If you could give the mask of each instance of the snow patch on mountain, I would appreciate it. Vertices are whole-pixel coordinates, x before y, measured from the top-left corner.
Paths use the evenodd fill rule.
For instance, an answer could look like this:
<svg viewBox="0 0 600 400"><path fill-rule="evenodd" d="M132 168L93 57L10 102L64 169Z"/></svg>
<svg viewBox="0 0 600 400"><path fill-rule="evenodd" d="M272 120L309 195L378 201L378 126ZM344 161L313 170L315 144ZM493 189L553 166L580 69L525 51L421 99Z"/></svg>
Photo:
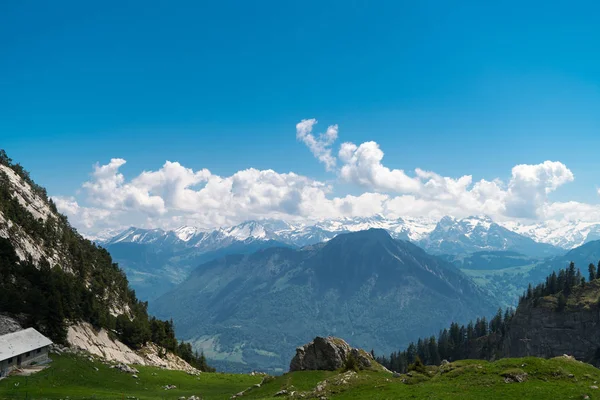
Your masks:
<svg viewBox="0 0 600 400"><path fill-rule="evenodd" d="M541 223L533 223L529 224L513 221L502 222L502 225L511 230L541 243L546 243L566 249L572 249L590 241L600 239L600 222L564 221L549 220Z"/></svg>
<svg viewBox="0 0 600 400"><path fill-rule="evenodd" d="M189 241L200 233L201 233L205 232L199 229L199 228L187 226L182 226L174 230L174 234L181 240L185 242Z"/></svg>
<svg viewBox="0 0 600 400"><path fill-rule="evenodd" d="M345 218L319 221L312 224L292 224L279 220L270 220L248 221L235 226L217 229L213 231L207 232L194 227L184 226L171 231L167 231L160 229L143 229L132 227L107 240L99 242L105 245L123 242L153 244L168 242L179 242L187 247L204 247L209 251L230 244L234 241L245 242L257 240L271 240L299 247L327 241L339 234L377 228L385 229L395 238L416 241L422 239L435 228L436 224L434 220L423 218L409 218L387 219L380 216L365 218Z"/></svg>
<svg viewBox="0 0 600 400"><path fill-rule="evenodd" d="M256 221L249 221L239 225L223 230L227 237L228 236L232 237L240 241L244 241L248 239L267 239L268 234L265 227Z"/></svg>

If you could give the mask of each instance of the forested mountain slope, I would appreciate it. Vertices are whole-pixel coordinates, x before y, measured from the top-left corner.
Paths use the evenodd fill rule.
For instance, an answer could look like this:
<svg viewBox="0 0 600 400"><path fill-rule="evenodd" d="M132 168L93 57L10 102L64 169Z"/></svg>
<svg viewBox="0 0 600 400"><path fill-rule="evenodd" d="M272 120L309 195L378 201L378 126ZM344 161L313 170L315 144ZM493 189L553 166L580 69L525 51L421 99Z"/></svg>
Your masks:
<svg viewBox="0 0 600 400"><path fill-rule="evenodd" d="M178 353L191 362L198 361L188 344L177 343L171 323L147 317L147 304L137 300L135 292L130 289L125 275L106 250L83 238L57 210L44 188L34 183L22 166L13 162L4 151L0 151L0 312L15 316L27 326L33 326L57 342L66 342L67 325L79 322L90 322L94 327L110 329L127 345L137 348L150 341Z"/></svg>
<svg viewBox="0 0 600 400"><path fill-rule="evenodd" d="M592 262L584 273L571 262L569 266L552 272L541 284L530 286L520 298L517 309L498 310L497 314L489 320L483 317L465 324L452 323L450 327L428 337L424 337L410 344L406 349L392 353L389 357L378 357L379 362L392 370L404 371L419 358L423 363L439 365L442 360L480 359L493 360L501 358L530 356L547 358L560 356L566 354L584 362L600 365L600 280L600 269Z"/></svg>
<svg viewBox="0 0 600 400"><path fill-rule="evenodd" d="M237 364L248 370L256 366L275 370L284 370L297 345L308 341L316 335L326 336L330 334L345 337L363 348L390 349L424 333L436 330L453 320L461 320L493 312L494 307L487 301L485 294L454 266L405 241L395 240L383 229L370 230L339 235L328 242L297 250L286 248L271 248L248 255L232 255L201 265L183 283L151 305L151 311L161 317L172 316L181 336L205 351L208 358Z"/></svg>

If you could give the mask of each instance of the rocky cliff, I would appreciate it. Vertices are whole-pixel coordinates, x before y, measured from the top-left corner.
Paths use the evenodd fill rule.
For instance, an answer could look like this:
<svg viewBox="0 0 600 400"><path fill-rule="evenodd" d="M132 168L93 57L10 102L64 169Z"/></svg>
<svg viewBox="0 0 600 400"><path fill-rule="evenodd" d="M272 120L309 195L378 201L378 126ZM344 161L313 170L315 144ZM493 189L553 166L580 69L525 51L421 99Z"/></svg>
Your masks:
<svg viewBox="0 0 600 400"><path fill-rule="evenodd" d="M67 341L71 347L81 349L98 356L108 361L116 362L126 364L131 364L155 366L173 370L180 370L192 373L198 373L198 370L194 368L188 363L171 352L164 351L165 349L150 342L137 351L131 349L117 339L112 338L108 331L104 329L95 329L88 323L79 323L69 327L68 332Z"/></svg>
<svg viewBox="0 0 600 400"><path fill-rule="evenodd" d="M135 351L125 345L104 329L95 329L88 323L80 322L68 327L67 343L71 349L67 349L57 345L53 347L55 352L72 351L83 351L99 357L105 361L129 365L133 364L138 365L153 366L173 370L179 370L194 374L200 374L198 370L176 355L153 343L149 342L139 350ZM0 335L18 331L23 328L17 319L4 315L0 315Z"/></svg>
<svg viewBox="0 0 600 400"><path fill-rule="evenodd" d="M552 357L568 354L582 361L595 362L597 357L597 352L600 347L600 280L595 280L582 287L576 287L571 295L567 297L567 305L560 309L558 303L557 296L547 296L539 299L535 302L531 300L520 305L513 318L501 345L502 355L506 357L536 356L543 357Z"/></svg>

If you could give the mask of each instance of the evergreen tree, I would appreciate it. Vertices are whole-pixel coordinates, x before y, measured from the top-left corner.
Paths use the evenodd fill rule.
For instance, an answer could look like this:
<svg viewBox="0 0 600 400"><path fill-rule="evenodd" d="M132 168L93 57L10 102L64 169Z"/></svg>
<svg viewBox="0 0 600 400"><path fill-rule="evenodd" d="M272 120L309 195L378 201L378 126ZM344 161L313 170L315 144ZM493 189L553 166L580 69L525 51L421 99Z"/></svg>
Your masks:
<svg viewBox="0 0 600 400"><path fill-rule="evenodd" d="M558 280L556 272L553 271L551 275L550 275L548 287L548 294L552 294L557 293L558 289L558 287L557 280Z"/></svg>
<svg viewBox="0 0 600 400"><path fill-rule="evenodd" d="M533 297L533 289L531 284L531 282L528 286L526 298L529 300L530 299Z"/></svg>
<svg viewBox="0 0 600 400"><path fill-rule="evenodd" d="M414 343L410 343L406 351L406 360L408 364L412 364L415 360L417 356L417 349Z"/></svg>
<svg viewBox="0 0 600 400"><path fill-rule="evenodd" d="M441 362L441 360L435 336L431 336L429 340L429 354L430 358L429 360L429 364L434 365L439 365Z"/></svg>
<svg viewBox="0 0 600 400"><path fill-rule="evenodd" d="M596 266L592 263L590 263L588 267L589 277L588 279L589 281L590 282L596 279Z"/></svg>

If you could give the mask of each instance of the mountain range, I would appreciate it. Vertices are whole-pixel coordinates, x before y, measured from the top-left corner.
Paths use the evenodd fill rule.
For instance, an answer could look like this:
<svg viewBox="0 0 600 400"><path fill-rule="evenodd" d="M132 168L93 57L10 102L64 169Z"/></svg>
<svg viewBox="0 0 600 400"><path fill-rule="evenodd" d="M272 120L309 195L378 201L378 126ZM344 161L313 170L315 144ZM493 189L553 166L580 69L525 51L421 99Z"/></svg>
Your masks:
<svg viewBox="0 0 600 400"><path fill-rule="evenodd" d="M542 244L547 244L564 249L572 249L590 241L600 239L600 222L564 221L547 221L529 224L515 221L494 222L489 216L473 216L465 218L455 218L448 216L439 219L406 217L391 219L377 215L370 217L343 218L323 220L315 223L294 223L272 219L246 221L236 226L207 230L189 226L183 226L172 230L136 228L132 227L121 231L107 230L89 238L100 244L108 245L120 242L151 243L187 243L188 246L202 247L222 241L233 240L242 241L250 239L255 240L272 240L299 247L328 240L338 234L374 228L386 229L393 238L408 240L418 243L423 247L444 247L439 241L451 242L450 237L444 237L443 231L455 235L463 235L474 243L465 246L477 248L481 251L510 250L514 247L510 240L503 244L504 235L523 242L508 231ZM489 240L485 236L497 237L501 240ZM458 241L466 242L464 238Z"/></svg>
<svg viewBox="0 0 600 400"><path fill-rule="evenodd" d="M487 294L452 264L429 254L410 242L393 238L383 228L342 234L326 242L299 248L274 247L245 255L231 255L208 262L196 268L186 280L167 293L150 303L150 311L155 315L172 317L181 336L203 351L212 362L223 362L230 369L259 366L277 372L283 371L297 344L310 340L315 334L344 336L365 348L377 348L389 351L422 334L434 332L453 320L463 320L492 313L497 306L488 299Z"/></svg>
<svg viewBox="0 0 600 400"><path fill-rule="evenodd" d="M423 218L409 218L387 219L381 216L365 218L347 218L326 220L311 225L274 220L248 221L236 226L207 231L185 226L174 230L130 228L104 241L97 241L107 248L127 273L133 287L141 299L148 300L156 298L183 280L196 266L220 256L239 253L248 254L259 249L280 246L298 248L328 241L338 235L373 228L386 230L392 238L411 241L432 254L445 255L469 254L480 251L512 251L531 257L541 258L561 254L565 251L550 244L538 242L527 236L515 232L485 216L476 216L460 219L445 217L438 222Z"/></svg>

